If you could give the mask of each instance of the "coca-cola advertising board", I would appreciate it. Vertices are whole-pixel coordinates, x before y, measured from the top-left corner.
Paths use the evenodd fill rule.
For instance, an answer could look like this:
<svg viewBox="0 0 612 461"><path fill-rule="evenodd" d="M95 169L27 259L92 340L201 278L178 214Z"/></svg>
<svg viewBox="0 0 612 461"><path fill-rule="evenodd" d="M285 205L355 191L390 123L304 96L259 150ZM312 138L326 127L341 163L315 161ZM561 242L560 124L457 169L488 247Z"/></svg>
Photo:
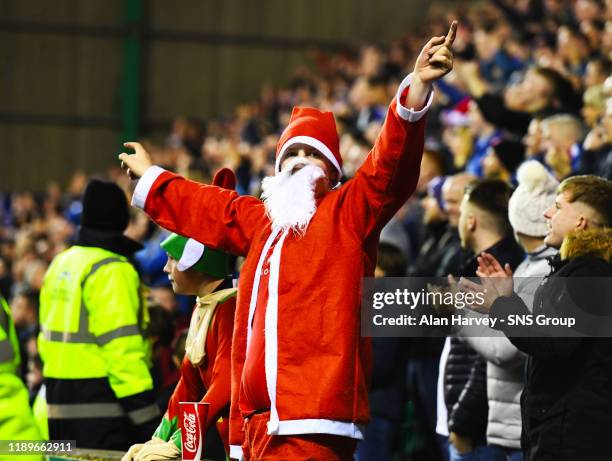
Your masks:
<svg viewBox="0 0 612 461"><path fill-rule="evenodd" d="M204 453L205 427L209 403L197 402L179 402L180 407L179 426L181 428L182 446L182 461L199 461L203 460Z"/></svg>

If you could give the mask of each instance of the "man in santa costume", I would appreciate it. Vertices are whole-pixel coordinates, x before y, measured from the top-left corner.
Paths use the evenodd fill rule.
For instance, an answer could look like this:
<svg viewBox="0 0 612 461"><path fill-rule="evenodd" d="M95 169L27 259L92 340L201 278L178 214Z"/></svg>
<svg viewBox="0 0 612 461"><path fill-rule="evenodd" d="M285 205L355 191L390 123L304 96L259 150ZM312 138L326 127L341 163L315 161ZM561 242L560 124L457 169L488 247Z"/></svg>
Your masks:
<svg viewBox="0 0 612 461"><path fill-rule="evenodd" d="M230 354L237 292L228 276L230 272L230 255L208 248L198 241L176 234L172 234L160 244L169 257L163 271L168 274L174 293L197 296L197 303L192 315L185 346L185 355L181 365L181 377L171 397L162 421L149 442L133 445L121 461L139 461L175 459L181 456L180 402L205 402L209 404L204 431L216 426L227 453L229 449L230 365ZM236 183L236 177L230 169L222 169L212 179L215 186L233 190Z"/></svg>
<svg viewBox="0 0 612 461"><path fill-rule="evenodd" d="M362 278L373 274L380 230L412 194L417 183L424 139L425 115L432 101L432 83L452 70L452 46L458 25L454 21L447 36L433 37L418 55L413 73L404 79L391 103L384 124L375 145L352 180L338 188L342 162L333 114L310 108L294 108L290 122L279 139L276 155L276 175L263 180L263 201L213 186L192 182L152 164L148 154L139 143L125 143L136 152L118 156L131 178L140 178L131 203L144 210L158 225L203 242L206 246L246 257L241 273L232 347L232 412L239 411L244 420L242 450L233 442L241 440L237 426L230 424L231 457L253 460L351 460L357 440L363 438L363 429L368 420L368 381L372 363L369 340L360 336L360 309Z"/></svg>

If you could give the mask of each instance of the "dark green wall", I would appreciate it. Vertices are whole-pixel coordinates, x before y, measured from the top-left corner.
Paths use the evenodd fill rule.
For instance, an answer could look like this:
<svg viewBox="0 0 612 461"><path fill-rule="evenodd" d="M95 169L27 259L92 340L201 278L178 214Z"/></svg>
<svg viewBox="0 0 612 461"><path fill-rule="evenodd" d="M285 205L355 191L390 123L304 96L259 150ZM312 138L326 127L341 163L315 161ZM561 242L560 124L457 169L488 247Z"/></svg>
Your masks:
<svg viewBox="0 0 612 461"><path fill-rule="evenodd" d="M139 80L145 110L140 113L143 123L158 122L156 126L180 114L191 114L205 118L229 110L238 103L254 97L264 81L284 83L290 70L305 62L308 46L317 41L327 44L358 43L364 40L384 41L400 35L423 18L429 2L420 0L122 0L0 0L0 190L42 190L50 179L64 184L74 170L99 171L114 163L123 130L122 85L126 8L142 2L143 9L141 27L130 31L135 40L141 37L144 72Z"/></svg>

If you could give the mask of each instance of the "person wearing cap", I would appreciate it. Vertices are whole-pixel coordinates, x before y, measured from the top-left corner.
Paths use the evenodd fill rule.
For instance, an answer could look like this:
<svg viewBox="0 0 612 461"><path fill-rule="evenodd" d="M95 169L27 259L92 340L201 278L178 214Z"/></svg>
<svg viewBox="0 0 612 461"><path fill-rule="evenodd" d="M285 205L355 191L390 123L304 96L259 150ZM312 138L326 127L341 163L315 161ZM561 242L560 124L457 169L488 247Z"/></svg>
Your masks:
<svg viewBox="0 0 612 461"><path fill-rule="evenodd" d="M415 190L424 143L425 115L432 101L432 83L452 70L452 46L458 25L454 21L447 36L431 38L417 58L413 73L404 79L391 103L377 142L352 180L341 186L342 161L333 113L297 106L277 145L275 175L263 179L263 200L192 182L152 164L148 154L139 143L126 143L136 154L121 153L119 157L131 178L139 178L131 204L142 209L161 226L200 241L207 246L246 257L241 273L232 352L232 408L239 408L244 420L245 444L230 447L232 458L283 460L296 459L352 460L357 440L362 439L369 418L368 385L371 369L371 342L360 335L360 309L362 276L374 274L379 232Z"/></svg>
<svg viewBox="0 0 612 461"><path fill-rule="evenodd" d="M516 348L502 333L490 328L480 328L478 334L470 334L466 331L461 331L462 339L487 361L486 368L488 408L487 443L499 459L522 459L520 438L522 429L521 419L520 398L524 385L525 355ZM513 276L516 292L531 310L536 289L543 280L552 270L548 260L558 253L557 249L544 245L544 239L549 227L543 214L555 200L556 190L559 183L539 161L531 160L524 163L518 168L517 175L518 186L508 201L508 216L516 240L526 253L526 257L517 267Z"/></svg>
<svg viewBox="0 0 612 461"><path fill-rule="evenodd" d="M516 169L524 160L524 147L521 142L510 140L501 140L491 146L482 161L482 167L484 176L490 178L496 178L504 181L510 183L514 177Z"/></svg>
<svg viewBox="0 0 612 461"><path fill-rule="evenodd" d="M554 203L557 189L559 182L541 163L535 160L529 160L520 165L517 171L517 180L518 184L509 201L508 208L508 216L516 239L526 254L526 258L517 268L514 274L514 278L538 277L547 275L551 268L548 259L558 253L558 249L545 245L544 239L550 229L543 213ZM535 291L537 286L529 287L522 287L518 281L517 291L527 304L531 302L525 299L525 293Z"/></svg>
<svg viewBox="0 0 612 461"><path fill-rule="evenodd" d="M559 254L550 260L551 272L536 289L531 307L517 292L512 270L487 253L480 254L478 273L482 286L464 279L458 284L465 290L483 294L484 302L476 308L496 320L496 327L522 352L528 355L525 373L525 385L520 399L522 426L521 445L526 461L567 460L600 461L609 459L609 429L612 425L612 342L609 337L612 291L612 253L610 243L612 239L612 182L592 175L579 175L564 179L557 188L554 202L543 214L549 226L543 243L559 250ZM573 318L578 322L570 334L557 329L553 330L536 325L523 325L506 322L509 315L522 316L532 314L544 318Z"/></svg>
<svg viewBox="0 0 612 461"><path fill-rule="evenodd" d="M116 184L93 179L84 191L82 219L76 244L55 257L46 273L40 295L40 320L39 351L42 359L48 411L50 440L75 440L79 447L105 449L125 450L134 442L147 440L159 422L160 413L155 401L150 366L150 347L144 335L148 318L137 272L129 260L142 245L122 235L129 223L129 209L124 192Z"/></svg>
<svg viewBox="0 0 612 461"><path fill-rule="evenodd" d="M168 257L164 270L168 275L175 293L186 295L197 295L197 303L193 312L186 342L186 353L181 366L181 377L172 395L161 423L150 441L143 445L134 445L124 457L124 461L132 460L139 461L158 459L170 459L180 456L181 442L181 430L179 426L180 402L205 402L209 404L205 427L206 432L217 423L217 429L226 447L228 447L228 425L223 422L229 418L230 390L230 351L237 291L227 279L229 272L229 255L206 247L199 242L176 234L172 234L160 244Z"/></svg>

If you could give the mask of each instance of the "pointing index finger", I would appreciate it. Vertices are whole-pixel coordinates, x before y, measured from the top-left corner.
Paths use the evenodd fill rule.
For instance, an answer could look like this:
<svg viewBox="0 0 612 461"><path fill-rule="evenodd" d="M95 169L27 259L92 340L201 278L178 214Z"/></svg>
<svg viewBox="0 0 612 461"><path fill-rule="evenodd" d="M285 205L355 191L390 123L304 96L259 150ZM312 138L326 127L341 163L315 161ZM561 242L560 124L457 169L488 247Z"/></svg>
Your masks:
<svg viewBox="0 0 612 461"><path fill-rule="evenodd" d="M444 45L451 47L456 37L458 22L454 20L451 25L449 31L446 36L445 38Z"/></svg>

